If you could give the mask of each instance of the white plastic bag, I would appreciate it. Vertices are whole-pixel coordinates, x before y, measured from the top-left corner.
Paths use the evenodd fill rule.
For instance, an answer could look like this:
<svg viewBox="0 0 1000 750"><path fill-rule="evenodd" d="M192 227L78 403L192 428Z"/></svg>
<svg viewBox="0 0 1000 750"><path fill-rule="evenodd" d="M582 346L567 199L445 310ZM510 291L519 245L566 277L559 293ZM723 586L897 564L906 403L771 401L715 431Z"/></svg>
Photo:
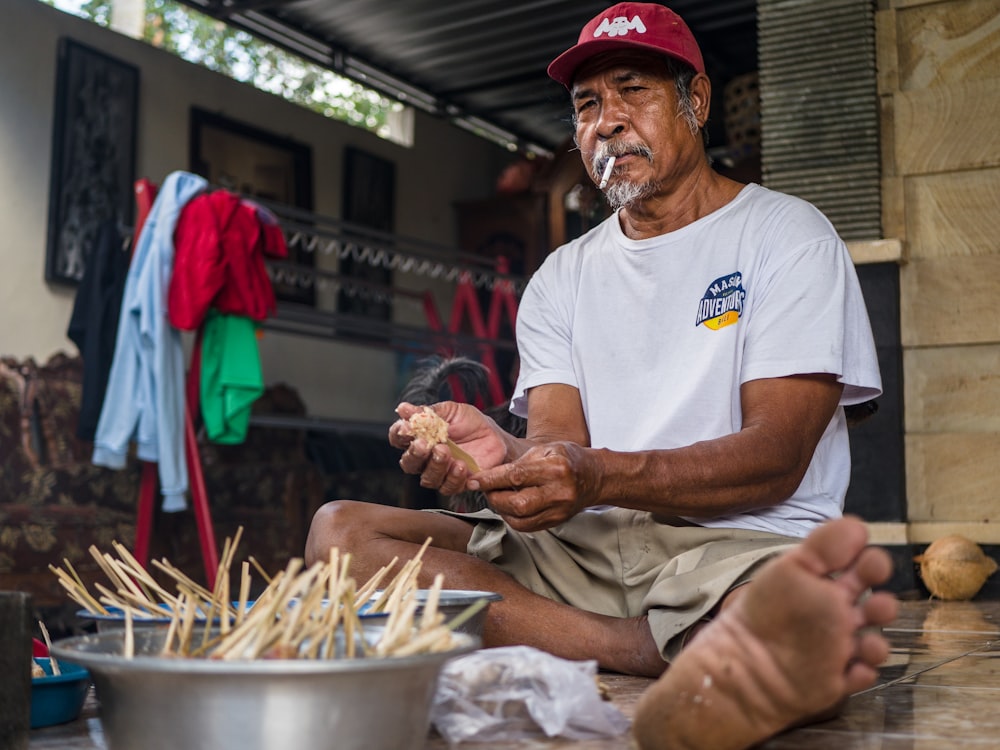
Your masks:
<svg viewBox="0 0 1000 750"><path fill-rule="evenodd" d="M569 661L530 647L514 646L481 650L447 662L440 676L431 715L433 725L451 746L461 742L497 742L559 736L571 739L587 739L620 735L628 730L630 722L615 706L601 699L596 680L597 666L595 661Z"/></svg>

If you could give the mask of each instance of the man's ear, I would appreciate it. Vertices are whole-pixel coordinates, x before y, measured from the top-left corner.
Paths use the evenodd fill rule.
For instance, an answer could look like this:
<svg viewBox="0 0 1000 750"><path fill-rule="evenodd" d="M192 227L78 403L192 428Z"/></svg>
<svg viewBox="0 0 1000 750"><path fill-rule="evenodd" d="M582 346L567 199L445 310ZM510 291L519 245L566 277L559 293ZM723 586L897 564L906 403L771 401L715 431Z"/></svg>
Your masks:
<svg viewBox="0 0 1000 750"><path fill-rule="evenodd" d="M698 122L699 128L704 127L708 119L711 100L711 83L708 77L703 73L697 73L691 82L690 86L692 106Z"/></svg>

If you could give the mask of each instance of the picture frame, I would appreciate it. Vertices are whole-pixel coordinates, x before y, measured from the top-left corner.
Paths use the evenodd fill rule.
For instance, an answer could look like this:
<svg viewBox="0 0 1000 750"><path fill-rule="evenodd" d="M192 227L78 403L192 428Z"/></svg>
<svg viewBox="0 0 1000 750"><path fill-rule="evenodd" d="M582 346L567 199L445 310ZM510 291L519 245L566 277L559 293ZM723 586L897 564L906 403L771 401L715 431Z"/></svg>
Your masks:
<svg viewBox="0 0 1000 750"><path fill-rule="evenodd" d="M232 118L192 106L190 118L190 170L202 176L214 186L232 191L247 197L291 206L311 212L313 208L312 168L312 148L308 145ZM277 300L313 306L315 302L315 285L305 288L283 283L273 283ZM315 268L315 255L298 248L290 248L288 262Z"/></svg>
<svg viewBox="0 0 1000 750"><path fill-rule="evenodd" d="M59 39L53 131L45 269L45 281L76 286L82 279L102 225L114 220L122 230L133 223L138 104L140 75L137 67L67 37Z"/></svg>

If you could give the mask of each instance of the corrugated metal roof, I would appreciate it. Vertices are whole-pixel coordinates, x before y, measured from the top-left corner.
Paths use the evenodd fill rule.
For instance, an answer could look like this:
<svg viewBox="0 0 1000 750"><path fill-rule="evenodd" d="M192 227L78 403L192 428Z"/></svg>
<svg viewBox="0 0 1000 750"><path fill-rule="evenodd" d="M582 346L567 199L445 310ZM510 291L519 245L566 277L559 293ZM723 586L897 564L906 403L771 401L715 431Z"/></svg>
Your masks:
<svg viewBox="0 0 1000 750"><path fill-rule="evenodd" d="M574 44L582 25L612 3L583 0L446 0L182 0L202 12L227 21L387 93L407 92L411 103L443 116L500 128L516 138L520 146L556 150L571 134L568 99L563 88L548 78L544 70L552 58ZM685 18L701 45L709 74L719 95L726 80L757 68L756 0L676 0L668 5ZM721 109L719 105L717 121L721 128Z"/></svg>

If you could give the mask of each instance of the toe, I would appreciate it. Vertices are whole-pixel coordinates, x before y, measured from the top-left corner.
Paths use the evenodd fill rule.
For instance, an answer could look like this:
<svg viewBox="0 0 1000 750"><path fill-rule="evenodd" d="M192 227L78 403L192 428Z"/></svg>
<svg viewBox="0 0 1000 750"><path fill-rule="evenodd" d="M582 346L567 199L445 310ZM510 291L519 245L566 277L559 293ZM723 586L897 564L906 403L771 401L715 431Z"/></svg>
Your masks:
<svg viewBox="0 0 1000 750"><path fill-rule="evenodd" d="M856 660L873 667L880 665L885 662L889 655L890 649L887 640L876 631L867 631L859 635L856 650Z"/></svg>
<svg viewBox="0 0 1000 750"><path fill-rule="evenodd" d="M898 613L899 606L898 601L893 595L886 592L875 592L863 603L862 610L866 624L873 625L886 625L894 621Z"/></svg>
<svg viewBox="0 0 1000 750"><path fill-rule="evenodd" d="M867 529L859 519L848 516L827 523L814 530L803 542L799 549L815 568L814 572L819 575L828 575L847 570L856 560L867 544Z"/></svg>

